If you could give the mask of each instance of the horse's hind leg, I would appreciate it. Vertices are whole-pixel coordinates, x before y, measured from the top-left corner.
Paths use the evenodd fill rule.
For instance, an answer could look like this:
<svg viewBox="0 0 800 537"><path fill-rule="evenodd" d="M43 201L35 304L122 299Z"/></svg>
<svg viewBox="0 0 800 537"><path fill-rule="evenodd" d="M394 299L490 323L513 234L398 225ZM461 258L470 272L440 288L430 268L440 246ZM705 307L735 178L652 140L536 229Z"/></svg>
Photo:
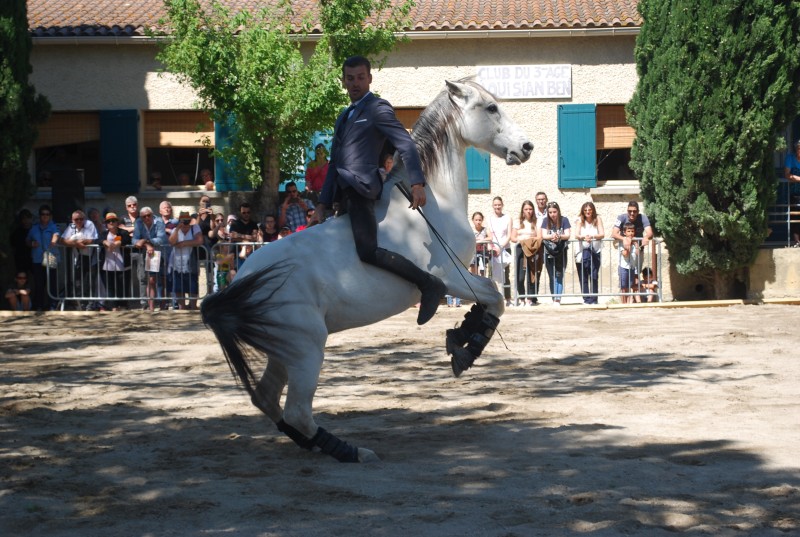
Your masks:
<svg viewBox="0 0 800 537"><path fill-rule="evenodd" d="M276 425L282 418L282 409L280 405L280 399L283 391L287 383L288 377L286 369L279 361L268 359L268 364L264 373L255 387L255 392L251 398L252 403L271 419Z"/></svg>
<svg viewBox="0 0 800 537"><path fill-rule="evenodd" d="M378 460L377 456L370 450L353 446L318 426L313 419L312 410L313 397L317 388L323 358L324 336L321 342L314 344L311 334L305 333L295 338L287 337L290 348L278 349L277 354L271 351L271 361L277 359L286 365L288 376L287 392L283 413L283 419L277 422L278 429L283 432L302 448L313 450L318 449L342 462L368 462ZM308 316L303 330L309 329Z"/></svg>

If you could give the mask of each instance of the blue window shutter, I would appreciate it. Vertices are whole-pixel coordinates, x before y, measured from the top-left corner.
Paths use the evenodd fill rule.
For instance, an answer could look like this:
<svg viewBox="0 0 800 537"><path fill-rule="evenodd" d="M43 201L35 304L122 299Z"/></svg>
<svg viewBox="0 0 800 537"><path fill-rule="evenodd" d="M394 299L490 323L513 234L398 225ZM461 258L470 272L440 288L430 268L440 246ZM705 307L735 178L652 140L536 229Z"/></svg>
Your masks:
<svg viewBox="0 0 800 537"><path fill-rule="evenodd" d="M596 120L596 106L592 104L558 105L558 184L560 189L592 188L597 186L596 165L596 132L595 128Z"/></svg>
<svg viewBox="0 0 800 537"><path fill-rule="evenodd" d="M106 110L100 111L100 150L101 172L101 191L105 193L136 193L140 189L139 166L139 111L135 110Z"/></svg>
<svg viewBox="0 0 800 537"><path fill-rule="evenodd" d="M226 161L219 157L215 157L215 190L219 192L226 192L243 190L242 186L235 176L232 168ZM221 122L215 121L215 149L222 150L230 146L235 132L234 114L228 114L225 121Z"/></svg>
<svg viewBox="0 0 800 537"><path fill-rule="evenodd" d="M473 147L468 147L466 153L466 166L468 178L468 189L473 190L490 190L490 154L486 152L478 150Z"/></svg>

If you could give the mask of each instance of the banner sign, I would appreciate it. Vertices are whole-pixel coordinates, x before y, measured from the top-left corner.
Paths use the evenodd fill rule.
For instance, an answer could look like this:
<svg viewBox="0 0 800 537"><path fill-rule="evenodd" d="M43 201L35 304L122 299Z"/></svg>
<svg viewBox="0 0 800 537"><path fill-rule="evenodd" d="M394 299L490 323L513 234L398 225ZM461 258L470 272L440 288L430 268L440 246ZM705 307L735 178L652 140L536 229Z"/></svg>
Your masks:
<svg viewBox="0 0 800 537"><path fill-rule="evenodd" d="M500 99L571 99L571 65L565 64L549 65L490 66L478 66L476 81Z"/></svg>

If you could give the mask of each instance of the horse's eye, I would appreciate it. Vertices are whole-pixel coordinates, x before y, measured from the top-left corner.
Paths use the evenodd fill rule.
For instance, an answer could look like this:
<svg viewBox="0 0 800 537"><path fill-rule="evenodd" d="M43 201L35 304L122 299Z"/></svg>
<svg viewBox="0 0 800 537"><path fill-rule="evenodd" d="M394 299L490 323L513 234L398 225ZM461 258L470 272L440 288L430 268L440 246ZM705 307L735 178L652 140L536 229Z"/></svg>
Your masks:
<svg viewBox="0 0 800 537"><path fill-rule="evenodd" d="M498 106L495 104L493 103L487 106L487 108L488 112L493 113L497 113L498 111Z"/></svg>

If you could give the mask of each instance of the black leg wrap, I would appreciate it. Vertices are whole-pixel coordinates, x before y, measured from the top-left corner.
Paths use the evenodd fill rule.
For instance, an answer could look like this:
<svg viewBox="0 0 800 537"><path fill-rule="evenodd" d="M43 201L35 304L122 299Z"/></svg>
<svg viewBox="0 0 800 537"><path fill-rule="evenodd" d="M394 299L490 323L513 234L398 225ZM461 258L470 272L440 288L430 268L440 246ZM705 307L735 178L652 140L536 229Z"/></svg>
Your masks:
<svg viewBox="0 0 800 537"><path fill-rule="evenodd" d="M471 354L477 358L482 352L494 334L499 322L499 318L489 313L485 313L478 331L471 333L467 346L467 349Z"/></svg>
<svg viewBox="0 0 800 537"><path fill-rule="evenodd" d="M324 428L319 427L316 434L311 441L314 445L318 446L322 452L331 456L341 462L358 462L358 449L328 432Z"/></svg>
<svg viewBox="0 0 800 537"><path fill-rule="evenodd" d="M470 335L480 329L482 319L485 311L485 306L478 304L474 304L470 310L465 315L464 320L461 325L453 329L446 330L446 345L448 354L452 354L454 347L463 347L469 340Z"/></svg>
<svg viewBox="0 0 800 537"><path fill-rule="evenodd" d="M499 323L499 318L485 311L484 307L476 305L467 314L464 321L460 327L446 331L446 345L448 354L451 354L451 366L454 374L457 378L467 369L471 367L477 357L479 357L493 335Z"/></svg>
<svg viewBox="0 0 800 537"><path fill-rule="evenodd" d="M278 430L285 434L299 446L304 449L310 450L315 446L314 439L310 439L304 435L299 431L281 419L280 421L276 423Z"/></svg>

